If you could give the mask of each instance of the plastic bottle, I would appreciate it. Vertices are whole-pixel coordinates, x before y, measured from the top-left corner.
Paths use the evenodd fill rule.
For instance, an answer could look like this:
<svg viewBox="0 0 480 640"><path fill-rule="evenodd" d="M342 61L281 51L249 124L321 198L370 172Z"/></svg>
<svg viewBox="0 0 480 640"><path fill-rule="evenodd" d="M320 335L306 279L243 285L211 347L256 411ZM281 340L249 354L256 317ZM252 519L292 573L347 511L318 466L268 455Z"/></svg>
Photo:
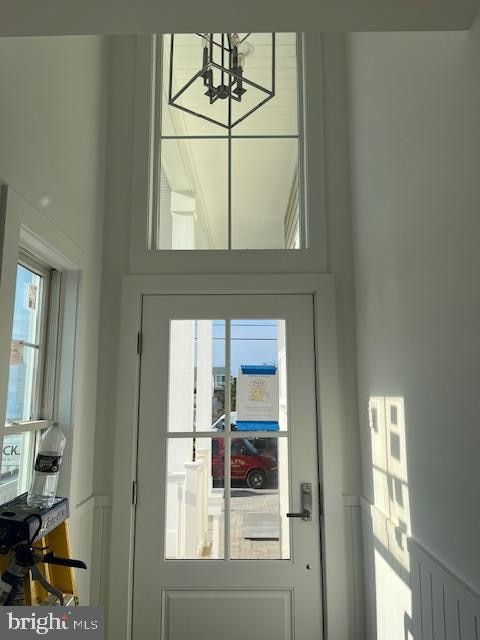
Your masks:
<svg viewBox="0 0 480 640"><path fill-rule="evenodd" d="M41 437L35 464L32 482L27 498L27 505L40 508L48 508L52 506L55 498L58 480L59 470L62 460L63 452L66 442L66 438L57 423L53 423Z"/></svg>

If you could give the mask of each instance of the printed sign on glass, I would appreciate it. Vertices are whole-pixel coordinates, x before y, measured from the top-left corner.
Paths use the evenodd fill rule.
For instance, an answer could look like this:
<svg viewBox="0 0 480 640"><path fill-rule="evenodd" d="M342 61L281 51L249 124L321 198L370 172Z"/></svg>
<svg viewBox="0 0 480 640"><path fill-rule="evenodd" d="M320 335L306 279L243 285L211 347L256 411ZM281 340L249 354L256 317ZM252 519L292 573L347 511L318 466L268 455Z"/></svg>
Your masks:
<svg viewBox="0 0 480 640"><path fill-rule="evenodd" d="M277 366L254 366L242 365L239 372L237 382L237 430L279 430L279 387Z"/></svg>

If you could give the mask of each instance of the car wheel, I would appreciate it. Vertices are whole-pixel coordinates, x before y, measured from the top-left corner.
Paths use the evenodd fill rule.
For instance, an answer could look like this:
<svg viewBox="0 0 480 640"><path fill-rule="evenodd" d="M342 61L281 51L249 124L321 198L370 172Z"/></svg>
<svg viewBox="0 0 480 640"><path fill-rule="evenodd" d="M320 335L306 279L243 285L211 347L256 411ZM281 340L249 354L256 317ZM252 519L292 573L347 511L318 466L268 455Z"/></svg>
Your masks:
<svg viewBox="0 0 480 640"><path fill-rule="evenodd" d="M249 488L255 489L259 489L263 488L266 482L266 475L262 470L258 469L254 469L248 473L246 481Z"/></svg>

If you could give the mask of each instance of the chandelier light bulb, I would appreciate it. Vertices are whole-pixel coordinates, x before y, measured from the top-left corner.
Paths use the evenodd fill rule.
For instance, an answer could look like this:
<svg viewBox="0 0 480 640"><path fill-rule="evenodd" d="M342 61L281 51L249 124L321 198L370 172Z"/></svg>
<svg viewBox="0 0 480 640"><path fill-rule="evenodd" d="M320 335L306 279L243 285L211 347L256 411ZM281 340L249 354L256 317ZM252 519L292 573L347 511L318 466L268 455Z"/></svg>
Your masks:
<svg viewBox="0 0 480 640"><path fill-rule="evenodd" d="M240 39L238 35L238 33L233 33L231 37L232 48L233 47L237 47L239 43Z"/></svg>
<svg viewBox="0 0 480 640"><path fill-rule="evenodd" d="M241 54L245 57L249 57L253 55L255 51L255 47L249 42L245 41L240 44L240 45L238 49L239 50L239 54Z"/></svg>

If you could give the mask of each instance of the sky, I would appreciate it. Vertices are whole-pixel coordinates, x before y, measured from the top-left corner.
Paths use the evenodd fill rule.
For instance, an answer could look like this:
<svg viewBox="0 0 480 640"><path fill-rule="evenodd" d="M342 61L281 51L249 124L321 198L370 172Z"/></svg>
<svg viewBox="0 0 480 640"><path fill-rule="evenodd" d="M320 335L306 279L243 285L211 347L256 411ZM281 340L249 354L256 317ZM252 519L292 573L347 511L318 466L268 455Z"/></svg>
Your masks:
<svg viewBox="0 0 480 640"><path fill-rule="evenodd" d="M278 365L277 330L277 321L266 319L244 319L231 321L231 373L236 376L240 365L261 365L265 364ZM225 367L225 320L213 321L214 344L213 349L213 367Z"/></svg>

